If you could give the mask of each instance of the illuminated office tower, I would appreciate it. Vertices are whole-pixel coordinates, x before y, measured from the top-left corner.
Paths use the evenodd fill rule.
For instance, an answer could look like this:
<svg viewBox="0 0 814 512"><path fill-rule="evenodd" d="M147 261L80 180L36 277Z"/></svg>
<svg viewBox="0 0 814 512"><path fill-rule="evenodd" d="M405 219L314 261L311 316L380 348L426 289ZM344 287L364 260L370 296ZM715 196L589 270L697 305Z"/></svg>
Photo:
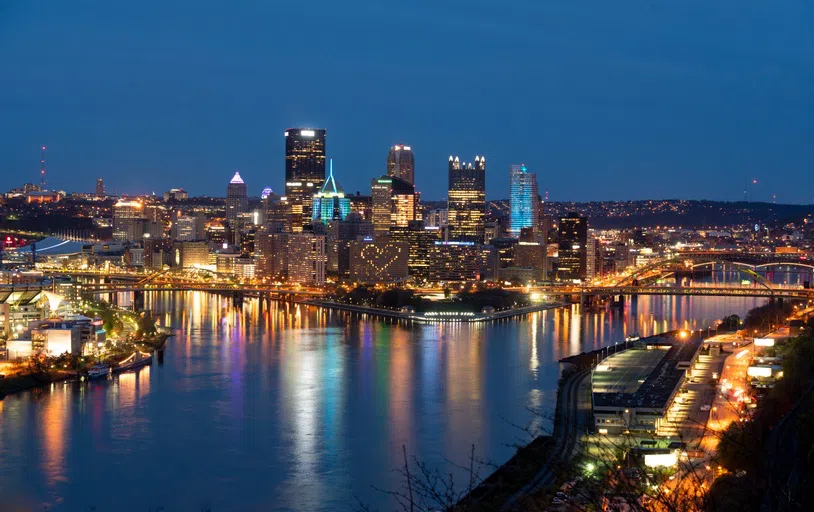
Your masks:
<svg viewBox="0 0 814 512"><path fill-rule="evenodd" d="M327 262L325 236L304 233L300 234L288 234L287 239L287 277L289 283L321 285L325 283L325 274Z"/></svg>
<svg viewBox="0 0 814 512"><path fill-rule="evenodd" d="M414 176L414 156L410 146L399 144L391 147L387 160L387 175L393 177L399 178L415 185Z"/></svg>
<svg viewBox="0 0 814 512"><path fill-rule="evenodd" d="M559 220L559 237L557 279L563 281L581 281L586 278L587 268L587 219L576 213L572 213Z"/></svg>
<svg viewBox="0 0 814 512"><path fill-rule="evenodd" d="M333 175L331 160L330 170L329 175L320 191L313 197L312 212L312 222L321 222L326 224L333 220L344 220L351 211L350 199L345 197L344 190L337 183Z"/></svg>
<svg viewBox="0 0 814 512"><path fill-rule="evenodd" d="M144 231L144 225L147 220L144 213L144 205L141 201L135 200L119 200L113 207L113 240L121 241L134 240L139 240L143 237Z"/></svg>
<svg viewBox="0 0 814 512"><path fill-rule="evenodd" d="M351 212L357 213L364 219L370 221L372 218L372 197L368 195L363 196L358 193L349 196Z"/></svg>
<svg viewBox="0 0 814 512"><path fill-rule="evenodd" d="M593 237L588 237L586 244L586 280L593 280L597 275L597 257L599 245L598 240Z"/></svg>
<svg viewBox="0 0 814 512"><path fill-rule="evenodd" d="M96 184L96 188L95 193L97 197L104 197L105 195L105 186L102 178L97 178Z"/></svg>
<svg viewBox="0 0 814 512"><path fill-rule="evenodd" d="M374 228L374 234L380 238L389 235L390 226L405 227L412 221L416 220L417 198L414 185L407 181L399 178L387 176L382 176L371 181L372 214L372 221Z"/></svg>
<svg viewBox="0 0 814 512"><path fill-rule="evenodd" d="M385 176L386 177L375 178L371 180L371 221L376 235L381 237L389 234L392 205L390 195L391 192L392 178Z"/></svg>
<svg viewBox="0 0 814 512"><path fill-rule="evenodd" d="M436 241L441 241L441 229L437 227L429 227L424 225L423 222L417 220L412 222L406 227L390 227L390 242L406 242L409 248L408 267L410 276L416 281L423 281L428 279L430 264L430 254Z"/></svg>
<svg viewBox="0 0 814 512"><path fill-rule="evenodd" d="M411 221L416 220L418 205L418 194L416 194L414 185L409 181L398 178L393 178L391 190L392 210L390 227L407 227Z"/></svg>
<svg viewBox="0 0 814 512"><path fill-rule="evenodd" d="M231 222L238 218L240 213L244 213L248 211L248 202L247 187L237 171L227 187L226 208L226 219Z"/></svg>
<svg viewBox="0 0 814 512"><path fill-rule="evenodd" d="M285 194L291 210L291 221L292 231L301 232L303 225L309 223L312 216L312 202L314 194L322 189L325 181L325 143L326 129L310 129L290 128L285 133L286 143L285 166L285 175L286 181Z"/></svg>
<svg viewBox="0 0 814 512"><path fill-rule="evenodd" d="M474 163L461 163L459 158L450 156L448 168L448 223L451 236L456 239L482 243L484 235L485 199L485 157L476 156Z"/></svg>
<svg viewBox="0 0 814 512"><path fill-rule="evenodd" d="M536 231L538 227L538 215L539 211L538 188L535 174L528 171L526 165L512 165L510 169L510 234L517 238L523 228L532 228Z"/></svg>
<svg viewBox="0 0 814 512"><path fill-rule="evenodd" d="M429 263L428 280L433 282L475 281L481 278L481 247L473 242L459 241L435 241L429 252Z"/></svg>

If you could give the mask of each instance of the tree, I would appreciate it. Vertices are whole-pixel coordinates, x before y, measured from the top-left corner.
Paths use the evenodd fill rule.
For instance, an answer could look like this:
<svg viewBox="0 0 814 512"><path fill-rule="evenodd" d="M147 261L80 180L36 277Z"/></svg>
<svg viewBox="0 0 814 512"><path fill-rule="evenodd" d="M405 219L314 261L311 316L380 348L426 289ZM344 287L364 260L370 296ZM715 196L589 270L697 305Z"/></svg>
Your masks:
<svg viewBox="0 0 814 512"><path fill-rule="evenodd" d="M139 316L137 322L137 328L136 337L148 337L156 335L156 319L148 312L142 312Z"/></svg>
<svg viewBox="0 0 814 512"><path fill-rule="evenodd" d="M726 331L736 331L740 328L741 320L739 316L734 314L723 318L720 323L719 328Z"/></svg>

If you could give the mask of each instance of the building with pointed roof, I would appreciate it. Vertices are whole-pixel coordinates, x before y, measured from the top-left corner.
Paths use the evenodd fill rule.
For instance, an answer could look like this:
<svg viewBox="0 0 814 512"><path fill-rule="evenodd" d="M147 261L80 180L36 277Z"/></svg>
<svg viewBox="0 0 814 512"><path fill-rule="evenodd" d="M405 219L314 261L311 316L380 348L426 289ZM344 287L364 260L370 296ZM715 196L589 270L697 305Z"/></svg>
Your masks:
<svg viewBox="0 0 814 512"><path fill-rule="evenodd" d="M333 174L332 163L330 159L329 168L329 174L324 183L320 191L313 196L312 215L312 222L319 222L327 223L332 220L344 220L351 210L350 199L345 197L345 193L341 186L337 183Z"/></svg>
<svg viewBox="0 0 814 512"><path fill-rule="evenodd" d="M227 221L233 221L238 217L240 213L244 213L248 211L248 202L247 185L245 184L238 171L236 171L233 177L230 181L227 187L226 208L226 215Z"/></svg>

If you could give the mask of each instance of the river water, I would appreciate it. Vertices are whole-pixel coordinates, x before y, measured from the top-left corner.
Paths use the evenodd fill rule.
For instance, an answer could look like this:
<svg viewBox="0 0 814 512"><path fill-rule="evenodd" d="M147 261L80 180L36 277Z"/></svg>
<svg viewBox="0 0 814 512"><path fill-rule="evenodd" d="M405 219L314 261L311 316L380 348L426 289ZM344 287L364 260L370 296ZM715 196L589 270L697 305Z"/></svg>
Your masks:
<svg viewBox="0 0 814 512"><path fill-rule="evenodd" d="M148 295L145 303L178 333L169 340L162 362L103 382L61 384L6 397L0 404L0 503L19 505L24 510L91 510L176 511L355 510L357 500L383 510L394 509L389 497L373 488L397 489L402 481L394 470L403 463L402 449L435 468L453 471L463 486L467 479L451 463L467 465L472 444L477 457L501 464L514 453L511 444L528 439L514 424L545 430L549 420L530 414L529 407L550 413L555 400L560 358L617 342L635 331L643 335L678 328L701 328L730 313L741 314L762 303L762 299L710 297L641 297L627 300L624 310L582 312L576 307L551 310L492 324L399 324L309 307L249 300L236 309L229 299L199 292L165 293Z"/></svg>

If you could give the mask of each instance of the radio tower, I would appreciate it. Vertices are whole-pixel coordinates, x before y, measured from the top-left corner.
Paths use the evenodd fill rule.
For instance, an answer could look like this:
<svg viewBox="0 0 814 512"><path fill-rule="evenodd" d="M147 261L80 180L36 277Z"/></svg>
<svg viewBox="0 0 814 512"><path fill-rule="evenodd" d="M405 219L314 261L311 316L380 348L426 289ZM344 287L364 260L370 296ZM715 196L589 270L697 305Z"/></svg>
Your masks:
<svg viewBox="0 0 814 512"><path fill-rule="evenodd" d="M41 177L40 184L41 190L45 190L46 183L45 159L46 147L44 144L41 149L42 149L41 164L41 171L40 169Z"/></svg>

